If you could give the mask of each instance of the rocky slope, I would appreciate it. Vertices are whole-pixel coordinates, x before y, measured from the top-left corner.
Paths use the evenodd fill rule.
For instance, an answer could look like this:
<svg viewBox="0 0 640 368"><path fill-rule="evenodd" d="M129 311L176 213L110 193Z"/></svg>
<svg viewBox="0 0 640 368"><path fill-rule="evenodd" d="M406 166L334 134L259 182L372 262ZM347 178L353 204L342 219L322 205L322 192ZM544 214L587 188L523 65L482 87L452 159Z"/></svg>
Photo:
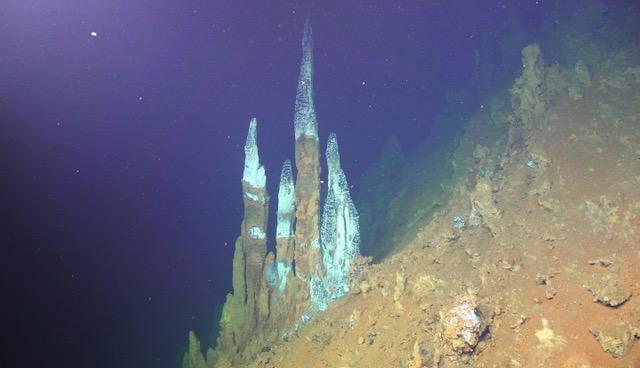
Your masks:
<svg viewBox="0 0 640 368"><path fill-rule="evenodd" d="M408 246L381 263L368 266L347 297L335 302L326 312L293 335L260 353L251 367L413 367L640 367L640 298L640 102L640 61L633 53L621 53L590 67L579 61L572 70L546 66L537 45L523 50L523 71L511 90L511 109L504 112L505 125L495 124L495 112L482 110L470 121L458 147L461 152L474 146L473 155L455 163L459 179L451 200L425 224Z"/></svg>

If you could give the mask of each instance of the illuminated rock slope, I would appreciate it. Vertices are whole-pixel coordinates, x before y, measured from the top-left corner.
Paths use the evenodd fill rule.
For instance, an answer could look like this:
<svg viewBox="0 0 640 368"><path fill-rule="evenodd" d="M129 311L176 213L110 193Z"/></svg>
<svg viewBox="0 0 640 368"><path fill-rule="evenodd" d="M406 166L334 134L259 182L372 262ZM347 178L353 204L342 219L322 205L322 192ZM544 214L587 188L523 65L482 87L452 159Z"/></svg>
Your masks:
<svg viewBox="0 0 640 368"><path fill-rule="evenodd" d="M538 43L522 48L520 74L508 87L503 123L496 124L491 111L478 111L470 120L455 146L454 164L457 179L453 194L429 221L425 221L407 246L375 265L367 267L352 283L350 294L285 342L280 341L258 355L249 368L325 367L426 367L449 368L478 367L637 367L640 360L640 270L637 265L640 253L640 70L640 50L635 46L565 66L550 63Z"/></svg>

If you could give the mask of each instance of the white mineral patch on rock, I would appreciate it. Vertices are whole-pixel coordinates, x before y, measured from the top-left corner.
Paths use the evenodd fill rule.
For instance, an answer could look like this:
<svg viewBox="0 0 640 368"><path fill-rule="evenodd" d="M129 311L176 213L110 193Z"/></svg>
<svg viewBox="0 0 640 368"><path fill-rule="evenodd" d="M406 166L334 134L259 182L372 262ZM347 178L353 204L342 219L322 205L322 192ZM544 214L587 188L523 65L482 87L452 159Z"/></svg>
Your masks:
<svg viewBox="0 0 640 368"><path fill-rule="evenodd" d="M262 229L258 227L253 227L249 229L249 237L253 239L266 239L266 235L263 229Z"/></svg>
<svg viewBox="0 0 640 368"><path fill-rule="evenodd" d="M259 163L259 158L257 142L257 121L254 117L250 122L250 125L244 149L245 153L245 163L242 180L248 183L255 188L264 188L266 181L265 168Z"/></svg>
<svg viewBox="0 0 640 368"><path fill-rule="evenodd" d="M479 340L482 330L482 321L478 312L475 297L468 295L461 298L458 304L451 309L444 321L444 326L443 339L450 353L459 354L472 353Z"/></svg>
<svg viewBox="0 0 640 368"><path fill-rule="evenodd" d="M276 237L285 237L287 238L293 236L293 217L295 209L295 189L292 175L291 162L287 159L283 165L280 181L278 196L277 226Z"/></svg>

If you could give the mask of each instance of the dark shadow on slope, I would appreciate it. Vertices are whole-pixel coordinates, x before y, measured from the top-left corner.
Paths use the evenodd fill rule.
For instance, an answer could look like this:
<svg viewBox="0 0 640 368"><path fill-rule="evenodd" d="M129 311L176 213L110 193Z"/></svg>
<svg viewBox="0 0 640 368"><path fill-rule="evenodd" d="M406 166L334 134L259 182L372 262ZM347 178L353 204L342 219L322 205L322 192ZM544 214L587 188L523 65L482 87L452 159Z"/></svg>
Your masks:
<svg viewBox="0 0 640 368"><path fill-rule="evenodd" d="M392 137L386 145L380 160L364 173L361 180L361 188L356 200L360 213L362 248L362 253L373 257L377 262L410 240L421 225L428 221L435 211L447 201L451 192L451 180L453 171L450 162L451 150L445 145L429 146L425 144L407 155L403 153L396 137Z"/></svg>
<svg viewBox="0 0 640 368"><path fill-rule="evenodd" d="M505 136L507 129L506 117L510 104L510 97L507 89L495 92L491 100L491 108L480 108L468 114L450 111L442 114L426 142L411 152L404 153L396 138L392 137L387 143L379 160L364 173L361 180L361 188L356 199L360 215L362 253L378 262L402 248L412 241L419 230L429 223L435 214L444 207L454 193L456 183L465 183L467 176L484 174L471 172L471 168L482 158L483 147L489 147ZM458 214L463 217L467 214Z"/></svg>

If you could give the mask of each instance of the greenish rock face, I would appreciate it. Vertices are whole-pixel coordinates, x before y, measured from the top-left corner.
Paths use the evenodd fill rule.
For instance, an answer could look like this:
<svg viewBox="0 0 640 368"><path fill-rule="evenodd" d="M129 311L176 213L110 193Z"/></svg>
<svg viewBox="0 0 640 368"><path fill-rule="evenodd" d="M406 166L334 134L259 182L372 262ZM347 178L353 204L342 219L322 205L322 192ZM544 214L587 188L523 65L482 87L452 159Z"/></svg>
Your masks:
<svg viewBox="0 0 640 368"><path fill-rule="evenodd" d="M592 84L591 75L587 66L581 59L575 65L574 70L577 81L582 87L590 87Z"/></svg>
<svg viewBox="0 0 640 368"><path fill-rule="evenodd" d="M466 174L466 165L455 159L457 142L452 137L431 141L427 141L421 146L405 154L400 148L396 138L392 138L386 145L379 159L361 177L356 203L360 221L361 253L366 256L372 256L375 263L380 261L395 250L412 241L419 228L448 200L453 189L452 183L456 165ZM465 160L471 157L475 144L470 145L471 152L457 152Z"/></svg>
<svg viewBox="0 0 640 368"><path fill-rule="evenodd" d="M545 111L546 105L544 90L545 70L540 48L538 44L533 44L526 47L522 50L522 63L523 67L522 74L516 81L511 91L511 97L513 110L518 122L524 126L526 130L531 130L538 124L538 120Z"/></svg>
<svg viewBox="0 0 640 368"><path fill-rule="evenodd" d="M398 141L397 137L393 136L386 144L379 159L363 174L360 180L361 186L356 199L358 207L361 230L361 250L363 254L373 256L376 260L382 258L386 252L385 245L390 230L386 224L389 219L387 214L395 193L397 193L400 182L400 173L405 162L405 158Z"/></svg>
<svg viewBox="0 0 640 368"><path fill-rule="evenodd" d="M280 294L284 294L285 290L286 290L288 277L292 269L291 264L279 260L276 264L276 270L277 274L276 278L278 283L278 290Z"/></svg>
<svg viewBox="0 0 640 368"><path fill-rule="evenodd" d="M511 110L510 96L507 89L505 89L497 94L490 100L489 107L489 112L491 120L495 125L500 126L505 126L508 124L507 117Z"/></svg>
<svg viewBox="0 0 640 368"><path fill-rule="evenodd" d="M275 288L277 284L278 276L277 269L275 265L271 264L272 265L267 265L265 268L265 272L264 276L266 281L267 286L271 289Z"/></svg>
<svg viewBox="0 0 640 368"><path fill-rule="evenodd" d="M216 304L214 309L212 327L209 332L208 341L208 346L215 349L217 345L217 340L220 333L220 322L222 317L222 313L224 304L220 303Z"/></svg>

